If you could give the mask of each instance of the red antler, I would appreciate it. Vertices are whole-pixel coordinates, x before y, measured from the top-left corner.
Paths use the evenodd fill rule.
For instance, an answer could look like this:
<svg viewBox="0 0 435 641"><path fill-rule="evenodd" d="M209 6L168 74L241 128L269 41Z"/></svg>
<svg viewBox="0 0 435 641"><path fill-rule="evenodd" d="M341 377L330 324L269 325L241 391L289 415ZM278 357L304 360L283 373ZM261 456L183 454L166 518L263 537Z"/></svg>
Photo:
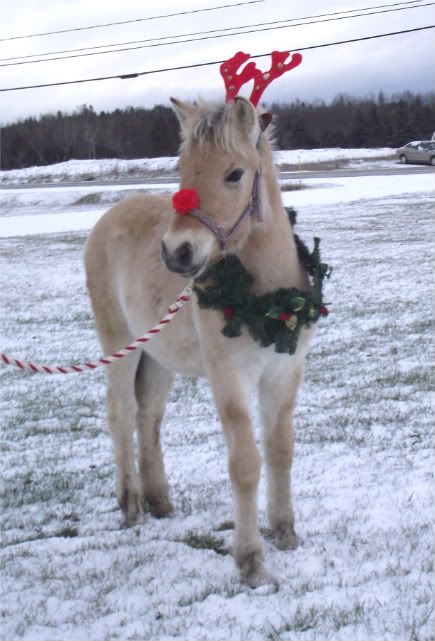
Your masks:
<svg viewBox="0 0 435 641"><path fill-rule="evenodd" d="M286 60L290 54L289 52L283 52L273 51L271 55L272 57L272 62L270 70L264 73L256 67L255 63L251 62L243 68L240 73L236 73L240 66L250 58L250 55L242 52L238 52L231 58L220 66L220 71L225 83L227 102L235 98L240 88L254 78L254 86L250 98L251 101L256 107L266 87L276 78L299 65L302 60L302 55L299 53L292 54L290 61L286 63Z"/></svg>
<svg viewBox="0 0 435 641"><path fill-rule="evenodd" d="M251 62L243 68L243 70L238 75L236 72L242 64L246 62L250 58L250 54L246 54L242 52L237 52L234 56L220 66L220 72L223 78L226 90L226 102L228 102L234 98L238 93L240 88L255 77L256 70L255 63Z"/></svg>
<svg viewBox="0 0 435 641"><path fill-rule="evenodd" d="M286 60L290 54L289 52L283 52L273 51L271 55L272 57L272 63L269 71L264 73L257 69L256 70L254 82L254 88L250 97L251 101L256 107L266 87L276 78L296 67L302 62L302 55L299 53L292 54L289 62L285 63Z"/></svg>

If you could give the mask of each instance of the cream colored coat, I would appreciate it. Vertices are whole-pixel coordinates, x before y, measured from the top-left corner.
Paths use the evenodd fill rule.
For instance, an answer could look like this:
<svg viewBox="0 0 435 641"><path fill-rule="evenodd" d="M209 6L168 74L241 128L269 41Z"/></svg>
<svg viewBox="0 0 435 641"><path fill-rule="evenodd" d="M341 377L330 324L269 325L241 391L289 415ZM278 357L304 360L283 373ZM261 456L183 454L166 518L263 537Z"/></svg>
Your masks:
<svg viewBox="0 0 435 641"><path fill-rule="evenodd" d="M222 316L217 312L199 309L194 298L164 331L145 346L143 355L135 353L107 369L107 399L109 425L114 444L117 472L117 496L127 524L135 523L146 504L154 516L165 516L172 510L160 445L160 425L174 373L208 377L228 446L229 470L233 493L235 524L233 553L243 581L254 588L265 584L276 590L278 583L263 566L261 540L257 523L257 489L261 464L251 425L249 398L251 390L257 387L263 426L264 455L268 485L268 515L277 546L292 549L297 543L290 492L290 471L293 453L292 413L311 331L302 333L296 355L279 355L271 348L260 348L245 331L240 338L228 339L221 334ZM254 292L259 294L282 287L306 288L309 280L299 262L291 228L284 213L267 135L261 131L261 120L250 102L239 98L222 108L204 104L195 106L172 100L181 124L183 139L180 158L181 187L196 188L201 200L201 209L229 230L249 201L255 172L260 169L264 222L246 219L230 243L228 251L237 254L254 279ZM87 281L102 349L109 354L125 346L161 318L187 282L180 274L168 270L160 257L162 239L171 269L199 273L220 254L219 244L210 230L190 216L175 216L168 197L137 195L119 202L97 223L87 242L85 254ZM178 269L176 261L180 247L188 244L189 250ZM137 429L140 459L136 465L133 441ZM228 176L237 168L243 172L239 181L228 182Z"/></svg>

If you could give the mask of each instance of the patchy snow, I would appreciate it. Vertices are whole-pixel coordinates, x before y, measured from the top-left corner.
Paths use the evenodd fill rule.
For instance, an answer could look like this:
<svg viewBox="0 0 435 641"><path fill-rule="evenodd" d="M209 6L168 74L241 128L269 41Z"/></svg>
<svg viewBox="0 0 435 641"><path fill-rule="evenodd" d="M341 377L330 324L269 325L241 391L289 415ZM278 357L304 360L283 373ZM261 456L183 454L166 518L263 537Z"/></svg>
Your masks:
<svg viewBox="0 0 435 641"><path fill-rule="evenodd" d="M316 184L316 188L284 193L285 201L298 209L298 233L308 241L314 235L321 235L323 257L335 267L326 290L332 313L320 325L308 357L306 376L296 408L296 443L293 483L297 529L304 543L294 552L278 551L267 537L265 482L262 477L259 495L259 514L268 568L280 578L281 588L277 594L258 596L240 585L231 557L231 500L224 441L207 382L178 377L169 400L163 433L166 464L176 511L171 519L157 520L146 514L145 523L122 531L114 493L114 467L109 435L105 432L104 374L100 371L66 377L31 375L0 366L0 395L2 474L1 639L90 639L289 640L432 641L433 633L432 436L433 413L430 402L432 309L428 300L431 284L433 198L430 193L430 176L404 174L399 178L363 177ZM82 255L86 233L70 229L70 207L49 217L50 198L59 198L54 188L31 215L15 215L13 202L1 223L9 220L9 237L0 238L0 320L1 350L18 357L56 364L93 358L99 350L85 288ZM101 207L73 210L87 228L101 212Z"/></svg>
<svg viewBox="0 0 435 641"><path fill-rule="evenodd" d="M407 170L409 173L409 165L399 163L396 157L392 157L381 160L377 159L371 159L367 160L363 159L351 160L345 164L345 169L358 169L362 170L367 169L390 169L392 168L402 170Z"/></svg>
<svg viewBox="0 0 435 641"><path fill-rule="evenodd" d="M20 183L48 181L53 182L60 182L68 180L90 180L121 177L127 175L145 175L162 171L175 172L178 165L178 157L162 157L160 158L151 158L124 160L123 159L71 160L46 166L36 166L23 169L0 171L0 183Z"/></svg>
<svg viewBox="0 0 435 641"><path fill-rule="evenodd" d="M297 209L304 205L315 204L319 206L370 200L375 192L378 198L393 196L397 197L412 193L422 193L433 194L435 186L435 176L429 173L415 174L409 173L396 175L378 176L360 176L329 179L319 178L302 178L302 184L306 188L289 192L284 192L283 198L286 205L291 205Z"/></svg>
<svg viewBox="0 0 435 641"><path fill-rule="evenodd" d="M124 197L141 192L153 193L172 192L178 189L178 183L155 183L118 184L109 186L93 185L68 186L67 182L55 187L23 187L17 186L0 189L0 219L11 216L19 216L41 214L41 208L46 207L55 215L69 211L78 213L90 205L104 206L102 211L107 210L110 205Z"/></svg>
<svg viewBox="0 0 435 641"><path fill-rule="evenodd" d="M3 214L0 218L0 237L21 236L31 233L42 233L86 230L90 229L113 201L123 195L134 193L175 192L179 185L175 183L135 185L133 190L132 185L66 187L16 188L0 191L0 210ZM329 205L371 199L374 189L378 197L399 196L409 193L432 193L435 186L434 176L430 173L418 174L407 173L402 175L345 177L329 179L302 177L302 188L283 193L284 204L297 208L306 204ZM90 209L86 203L87 194L100 206ZM58 209L52 213L40 213L41 207ZM291 183L298 186L299 180L284 180L283 183ZM84 202L83 206L76 205ZM105 203L107 207L100 207Z"/></svg>
<svg viewBox="0 0 435 641"><path fill-rule="evenodd" d="M72 160L47 166L39 166L16 170L0 171L0 183L9 184L39 182L57 182L77 180L113 179L134 176L148 175L163 172L175 175L178 167L178 157L164 157L126 160L114 159L84 160ZM277 166L290 165L294 166L332 162L338 165L352 161L365 162L383 158L388 167L395 155L395 150L391 148L357 149L329 148L330 149L298 150L284 150L276 151L274 155Z"/></svg>
<svg viewBox="0 0 435 641"><path fill-rule="evenodd" d="M0 219L0 237L22 236L26 236L34 234L41 234L78 231L90 229L105 212L106 209L95 208L92 210L82 210L79 212L66 212L61 215L59 214L20 215L16 216L11 215Z"/></svg>
<svg viewBox="0 0 435 641"><path fill-rule="evenodd" d="M274 154L274 161L279 167L286 164L293 165L302 165L315 164L329 162L355 161L372 160L380 158L393 158L395 155L395 149L391 148L377 148L373 149L365 148L352 149L342 148L323 148L319 149L277 150Z"/></svg>

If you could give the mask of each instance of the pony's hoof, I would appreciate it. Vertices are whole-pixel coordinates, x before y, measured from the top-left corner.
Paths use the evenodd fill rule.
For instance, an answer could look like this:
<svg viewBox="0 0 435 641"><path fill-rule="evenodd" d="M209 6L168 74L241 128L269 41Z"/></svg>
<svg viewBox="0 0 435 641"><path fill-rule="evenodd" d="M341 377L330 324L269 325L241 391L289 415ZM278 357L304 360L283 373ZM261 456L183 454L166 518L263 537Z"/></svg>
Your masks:
<svg viewBox="0 0 435 641"><path fill-rule="evenodd" d="M239 564L241 581L254 591L259 595L265 595L274 593L279 590L279 583L266 569L261 560L259 553L251 553L244 558Z"/></svg>
<svg viewBox="0 0 435 641"><path fill-rule="evenodd" d="M125 488L122 498L119 502L123 515L122 527L125 528L131 527L137 524L141 520L143 512L141 506L141 498L139 493Z"/></svg>
<svg viewBox="0 0 435 641"><path fill-rule="evenodd" d="M148 498L147 501L151 514L156 518L162 518L167 517L173 513L174 509L170 499L166 496L158 499L154 498Z"/></svg>
<svg viewBox="0 0 435 641"><path fill-rule="evenodd" d="M297 548L302 541L295 533L293 525L284 523L276 527L273 531L273 537L274 543L277 548L281 550L292 550Z"/></svg>

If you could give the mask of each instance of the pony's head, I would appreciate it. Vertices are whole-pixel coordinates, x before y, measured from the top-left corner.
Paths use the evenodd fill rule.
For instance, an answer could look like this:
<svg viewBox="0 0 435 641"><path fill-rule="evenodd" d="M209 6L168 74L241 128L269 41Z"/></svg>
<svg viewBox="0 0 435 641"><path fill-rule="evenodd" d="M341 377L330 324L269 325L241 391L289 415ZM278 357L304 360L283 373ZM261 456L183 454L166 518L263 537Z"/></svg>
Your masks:
<svg viewBox="0 0 435 641"><path fill-rule="evenodd" d="M197 216L174 214L171 224L163 238L161 248L162 257L168 269L187 277L196 276L225 249L232 251L242 246L256 220L255 216L245 216L235 230L234 227L250 202L256 176L260 169L260 135L270 121L270 114L259 115L252 103L245 98L237 97L229 103L216 105L203 102L194 105L171 99L180 123L182 139L179 164L180 178L180 188L194 190L199 198ZM223 244L215 229L227 231L233 230L229 239Z"/></svg>
<svg viewBox="0 0 435 641"><path fill-rule="evenodd" d="M298 66L302 60L302 54L273 51L271 55L271 68L265 72L261 71L252 60L244 65L252 56L239 51L231 58L221 64L220 71L226 88L226 103L222 105L212 105L204 102L194 105L171 99L181 125L182 141L179 166L182 189L186 189L187 201L180 203L180 197L174 204L176 211L183 215L174 216L171 226L162 239L161 248L162 257L168 269L187 277L196 276L224 250L235 250L241 247L248 236L253 225L262 218L259 190L260 156L267 146L267 136L259 137L271 121L271 114L258 114L256 107L265 88L276 78ZM249 100L237 95L240 88L253 80L253 89Z"/></svg>

